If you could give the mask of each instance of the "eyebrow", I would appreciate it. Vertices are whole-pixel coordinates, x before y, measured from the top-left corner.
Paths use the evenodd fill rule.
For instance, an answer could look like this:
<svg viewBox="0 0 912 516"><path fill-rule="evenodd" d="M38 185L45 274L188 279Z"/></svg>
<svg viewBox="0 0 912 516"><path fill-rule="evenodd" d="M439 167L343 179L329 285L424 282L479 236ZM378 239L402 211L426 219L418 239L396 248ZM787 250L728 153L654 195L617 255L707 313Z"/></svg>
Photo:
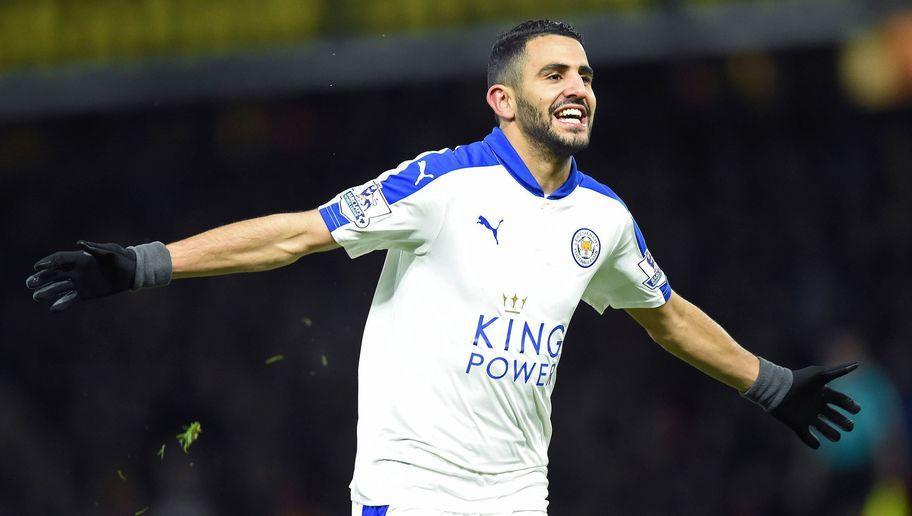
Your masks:
<svg viewBox="0 0 912 516"><path fill-rule="evenodd" d="M551 63L544 66L540 69L539 74L543 74L554 71L561 72L565 72L571 68L569 65L558 63ZM590 66L586 65L581 65L578 70L581 75L587 75L591 78L594 77L594 70Z"/></svg>

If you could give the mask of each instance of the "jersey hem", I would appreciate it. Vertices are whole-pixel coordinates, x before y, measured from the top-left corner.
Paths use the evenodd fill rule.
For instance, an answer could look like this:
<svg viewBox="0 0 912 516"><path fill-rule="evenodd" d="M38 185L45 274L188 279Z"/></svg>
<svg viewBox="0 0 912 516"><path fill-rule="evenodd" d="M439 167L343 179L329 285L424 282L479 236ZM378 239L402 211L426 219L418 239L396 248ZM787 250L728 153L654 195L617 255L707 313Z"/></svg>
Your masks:
<svg viewBox="0 0 912 516"><path fill-rule="evenodd" d="M386 507L404 510L419 510L439 512L454 514L494 514L531 511L539 511L545 513L549 504L546 499L543 504L509 506L501 505L482 506L472 505L471 507L415 503L400 503L392 500L381 502L352 496L350 501L353 504L370 507Z"/></svg>

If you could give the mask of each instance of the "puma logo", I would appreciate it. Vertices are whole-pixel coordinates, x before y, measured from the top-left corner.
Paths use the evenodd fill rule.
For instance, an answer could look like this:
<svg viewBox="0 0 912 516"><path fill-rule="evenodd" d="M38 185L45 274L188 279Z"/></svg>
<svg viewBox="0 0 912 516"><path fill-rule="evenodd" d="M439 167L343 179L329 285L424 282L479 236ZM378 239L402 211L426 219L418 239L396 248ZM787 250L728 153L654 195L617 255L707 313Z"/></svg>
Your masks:
<svg viewBox="0 0 912 516"><path fill-rule="evenodd" d="M421 180L425 178L433 179L435 175L431 174L425 174L426 165L426 161L418 161L419 174L414 184L417 187Z"/></svg>
<svg viewBox="0 0 912 516"><path fill-rule="evenodd" d="M503 221L503 218L499 221L496 227L492 227L488 220L483 216L479 216L477 223L483 226L492 232L496 244L499 245L497 233L499 228Z"/></svg>

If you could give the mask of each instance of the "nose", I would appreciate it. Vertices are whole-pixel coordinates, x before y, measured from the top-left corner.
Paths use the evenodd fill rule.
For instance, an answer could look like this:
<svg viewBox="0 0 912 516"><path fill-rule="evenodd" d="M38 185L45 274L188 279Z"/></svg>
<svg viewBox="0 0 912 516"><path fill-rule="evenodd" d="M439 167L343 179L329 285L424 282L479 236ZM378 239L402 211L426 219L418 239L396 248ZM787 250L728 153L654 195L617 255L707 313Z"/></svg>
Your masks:
<svg viewBox="0 0 912 516"><path fill-rule="evenodd" d="M574 74L572 77L568 78L567 86L564 91L564 95L568 97L579 97L583 98L587 97L588 92L587 91L586 84L580 74Z"/></svg>

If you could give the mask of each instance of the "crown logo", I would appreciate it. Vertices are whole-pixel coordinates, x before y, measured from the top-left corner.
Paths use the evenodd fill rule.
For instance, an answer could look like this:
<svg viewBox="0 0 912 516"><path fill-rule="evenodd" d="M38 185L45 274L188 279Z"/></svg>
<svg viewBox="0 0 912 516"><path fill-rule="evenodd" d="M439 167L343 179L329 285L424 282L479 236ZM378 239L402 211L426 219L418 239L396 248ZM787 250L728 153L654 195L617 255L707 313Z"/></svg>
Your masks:
<svg viewBox="0 0 912 516"><path fill-rule="evenodd" d="M504 309L508 313L515 314L519 314L524 307L528 296L520 299L516 293L512 297L508 297L506 294L502 294L503 298Z"/></svg>

